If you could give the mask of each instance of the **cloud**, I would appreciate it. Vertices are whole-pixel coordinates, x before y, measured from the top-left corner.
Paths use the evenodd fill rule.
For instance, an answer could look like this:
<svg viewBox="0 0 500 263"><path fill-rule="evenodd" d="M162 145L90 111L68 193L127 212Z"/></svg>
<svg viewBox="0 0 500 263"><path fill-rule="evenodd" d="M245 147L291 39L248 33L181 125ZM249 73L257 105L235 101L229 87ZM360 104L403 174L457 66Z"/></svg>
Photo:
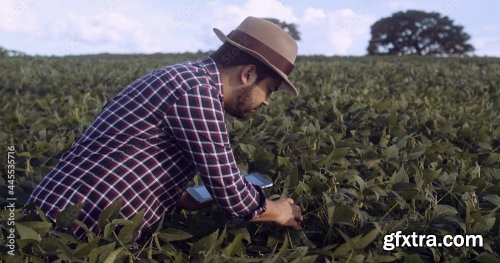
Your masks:
<svg viewBox="0 0 500 263"><path fill-rule="evenodd" d="M474 46L476 50L474 54L481 56L493 56L500 57L500 36L487 36L485 37L478 37L472 38L471 43Z"/></svg>
<svg viewBox="0 0 500 263"><path fill-rule="evenodd" d="M287 1L273 0L264 1L258 0L248 0L242 5L230 5L226 7L220 8L218 14L221 18L226 17L231 17L237 21L241 21L248 16L267 17L271 17L275 18L289 22L295 22L298 18L294 15L292 7L288 5Z"/></svg>
<svg viewBox="0 0 500 263"><path fill-rule="evenodd" d="M420 3L421 4L411 1L389 1L386 5L392 10L401 10L416 9L420 9L422 8L422 4Z"/></svg>
<svg viewBox="0 0 500 263"><path fill-rule="evenodd" d="M241 23L248 16L276 18L289 23L297 23L298 17L294 14L293 9L286 0L267 0L269 1L254 0L242 1L238 4L224 4L218 1L206 2L203 6L203 16L194 17L189 21L197 26L196 30L191 32L193 40L199 44L197 50L213 50L220 46L221 42L215 35L211 28L217 28L227 34Z"/></svg>
<svg viewBox="0 0 500 263"><path fill-rule="evenodd" d="M269 1L247 0L241 5L229 5L221 8L220 5L213 9L213 16L210 21L206 21L207 24L211 24L220 29L226 33L235 28L246 16L271 17L290 23L296 24L301 35L301 40L299 43L299 54L315 54L344 55L353 53L353 48L361 42L365 45L368 43L369 28L374 19L362 12L362 9L356 10L351 9L329 10L320 8L310 7L305 10L302 16L298 16L291 6L286 1L273 0ZM210 34L206 36L207 42L212 46L217 46L220 42L209 29ZM362 49L364 52L364 45Z"/></svg>
<svg viewBox="0 0 500 263"><path fill-rule="evenodd" d="M34 0L26 1L5 0L1 2L0 17L0 30L8 32L15 32L36 33L37 23L35 14L33 12L32 7Z"/></svg>
<svg viewBox="0 0 500 263"><path fill-rule="evenodd" d="M363 45L362 51L368 40L370 25L373 23L374 19L364 13L361 9L357 10L351 9L343 9L328 11L317 8L307 8L301 20L301 28L299 29L303 35L303 39L301 43L303 47L303 53L308 54L346 55L355 53L354 49Z"/></svg>
<svg viewBox="0 0 500 263"><path fill-rule="evenodd" d="M304 15L303 20L306 23L317 23L321 21L326 18L326 15L324 10L322 9L310 7L308 8L307 8Z"/></svg>
<svg viewBox="0 0 500 263"><path fill-rule="evenodd" d="M145 13L145 6L133 6L138 4L129 2L125 5L118 5L115 0L102 1L93 5L83 4L83 6L74 5L70 8L63 2L54 1L43 5L33 1L19 1L5 0L0 11L0 33L5 32L19 36L28 36L36 41L41 42L45 51L39 53L62 55L69 54L96 53L106 52L115 53L145 53L191 51L200 48L199 41L191 36L199 24L191 24L187 22L195 14L190 10L186 13L167 14L160 11L156 14L149 12Z"/></svg>
<svg viewBox="0 0 500 263"><path fill-rule="evenodd" d="M244 4L232 5L228 5L224 6L219 3L217 5L213 5L209 8L213 15L214 16L210 16L210 21L203 21L207 24L220 29L224 32L228 32L237 26L248 16L275 18L290 23L295 23L298 19L294 13L292 8L285 0L269 0L265 1L257 0L246 0Z"/></svg>
<svg viewBox="0 0 500 263"><path fill-rule="evenodd" d="M90 43L113 42L122 42L125 38L130 39L131 36L134 37L134 32L137 32L140 28L137 21L132 20L121 14L112 12L106 12L91 17L79 16L70 16L68 22L71 26L71 30L76 30L78 33L81 40Z"/></svg>

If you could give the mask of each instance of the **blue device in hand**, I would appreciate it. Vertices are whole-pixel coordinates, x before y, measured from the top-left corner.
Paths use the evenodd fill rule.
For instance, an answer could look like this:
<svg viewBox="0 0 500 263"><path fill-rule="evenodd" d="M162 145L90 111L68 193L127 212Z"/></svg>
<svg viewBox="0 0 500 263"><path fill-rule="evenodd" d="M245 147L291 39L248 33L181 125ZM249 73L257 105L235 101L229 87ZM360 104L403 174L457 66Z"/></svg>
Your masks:
<svg viewBox="0 0 500 263"><path fill-rule="evenodd" d="M210 194L204 185L198 185L200 186L189 187L186 191L197 201L201 203L203 203L208 202L212 200L212 198ZM272 186L273 184L272 180L265 176L261 174L257 173L252 173L242 177L248 182L254 185L258 186L262 188L267 188Z"/></svg>

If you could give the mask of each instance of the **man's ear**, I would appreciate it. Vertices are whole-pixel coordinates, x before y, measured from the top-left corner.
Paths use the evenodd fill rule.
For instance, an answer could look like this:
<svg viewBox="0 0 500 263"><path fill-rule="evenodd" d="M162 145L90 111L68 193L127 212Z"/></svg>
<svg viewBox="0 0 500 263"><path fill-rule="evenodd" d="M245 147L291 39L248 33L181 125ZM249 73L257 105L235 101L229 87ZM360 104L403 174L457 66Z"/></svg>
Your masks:
<svg viewBox="0 0 500 263"><path fill-rule="evenodd" d="M256 66L252 64L244 65L240 73L240 80L243 85L251 85L255 83L257 79L257 77Z"/></svg>

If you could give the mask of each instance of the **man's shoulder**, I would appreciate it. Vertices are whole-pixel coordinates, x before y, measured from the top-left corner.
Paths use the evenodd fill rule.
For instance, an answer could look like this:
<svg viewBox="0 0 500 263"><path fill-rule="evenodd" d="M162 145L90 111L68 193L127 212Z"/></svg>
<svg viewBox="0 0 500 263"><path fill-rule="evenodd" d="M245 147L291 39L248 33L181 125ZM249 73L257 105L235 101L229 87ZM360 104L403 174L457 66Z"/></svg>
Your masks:
<svg viewBox="0 0 500 263"><path fill-rule="evenodd" d="M181 62L179 63L165 66L156 70L157 74L161 75L167 78L183 82L187 84L196 84L191 82L197 82L200 84L210 85L211 72L207 68L207 62L206 58L200 58L202 59Z"/></svg>
<svg viewBox="0 0 500 263"><path fill-rule="evenodd" d="M214 61L209 57L204 57L197 60L186 61L166 66L158 69L152 72L153 76L160 79L172 92L177 91L188 92L194 88L202 86L211 88L215 90L220 94L222 90L222 86L220 83L220 76Z"/></svg>
<svg viewBox="0 0 500 263"><path fill-rule="evenodd" d="M130 93L133 94L140 94L140 97L144 97L144 100L150 102L154 101L153 105L170 105L176 103L177 100L189 92L198 90L197 87L208 87L213 91L209 92L218 98L222 97L222 86L220 83L217 69L212 59L202 58L197 60L187 61L158 68L148 73L130 84L120 92L121 95Z"/></svg>

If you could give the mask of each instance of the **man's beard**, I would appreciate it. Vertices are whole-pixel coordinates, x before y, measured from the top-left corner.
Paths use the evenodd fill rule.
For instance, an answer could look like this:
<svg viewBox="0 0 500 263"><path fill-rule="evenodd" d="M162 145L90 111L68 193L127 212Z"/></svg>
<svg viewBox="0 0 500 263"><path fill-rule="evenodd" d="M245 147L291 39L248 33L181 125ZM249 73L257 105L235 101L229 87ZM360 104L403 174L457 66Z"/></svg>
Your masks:
<svg viewBox="0 0 500 263"><path fill-rule="evenodd" d="M241 88L236 100L237 103L234 108L235 110L232 115L235 117L242 119L246 119L247 118L250 111L254 109L250 108L252 101L251 94L252 90L256 87L256 83L251 85L246 87Z"/></svg>

